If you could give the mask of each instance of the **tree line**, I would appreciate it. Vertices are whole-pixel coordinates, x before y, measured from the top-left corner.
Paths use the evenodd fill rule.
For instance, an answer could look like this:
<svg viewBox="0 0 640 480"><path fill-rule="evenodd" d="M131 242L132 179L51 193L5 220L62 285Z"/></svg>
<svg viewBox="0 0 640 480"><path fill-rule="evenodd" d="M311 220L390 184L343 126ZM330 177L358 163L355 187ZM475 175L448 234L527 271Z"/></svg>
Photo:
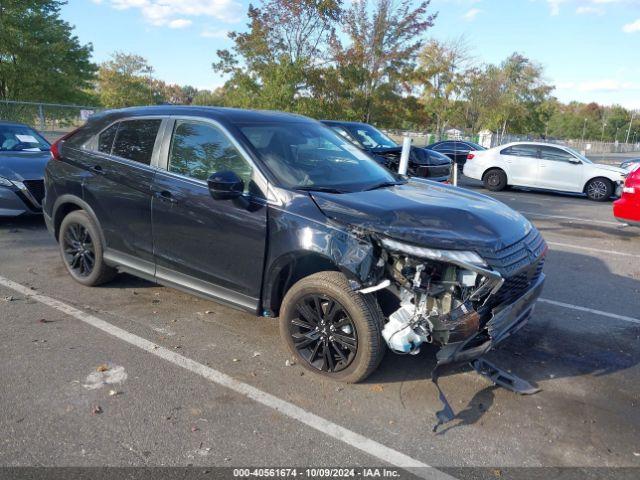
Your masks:
<svg viewBox="0 0 640 480"><path fill-rule="evenodd" d="M416 4L413 0L357 0L346 5L340 0L262 0L259 6L249 5L247 28L228 34L232 47L212 53L212 70L227 79L223 86L211 91L167 83L155 77L153 68L143 56L116 51L110 59L96 66L91 60L92 44L83 45L60 15L62 0L0 0L0 99L97 105L108 108L167 103L223 106L290 111L318 118L363 121L383 127L441 133L453 127L476 133L484 128L502 134L509 132L547 138L583 138L592 140L625 141L631 121L631 141L640 133L640 118L632 121L632 112L620 106L560 102L552 95L554 88L545 78L542 66L516 51L498 64L478 64L465 38L445 41L429 38L429 32L439 17L428 0Z"/></svg>

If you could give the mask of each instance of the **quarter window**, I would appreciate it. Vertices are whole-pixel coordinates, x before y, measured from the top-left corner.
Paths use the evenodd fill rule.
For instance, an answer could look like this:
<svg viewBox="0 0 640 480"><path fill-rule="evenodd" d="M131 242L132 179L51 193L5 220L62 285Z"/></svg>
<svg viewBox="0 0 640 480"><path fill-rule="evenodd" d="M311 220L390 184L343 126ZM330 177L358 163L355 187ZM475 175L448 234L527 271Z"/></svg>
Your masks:
<svg viewBox="0 0 640 480"><path fill-rule="evenodd" d="M98 141L98 150L104 153L111 154L113 143L118 127L118 122L105 130L99 134Z"/></svg>
<svg viewBox="0 0 640 480"><path fill-rule="evenodd" d="M175 126L170 149L168 171L199 180L207 180L212 173L226 171L233 171L244 181L245 191L248 191L252 175L252 168L221 130L212 125L200 122L178 120Z"/></svg>
<svg viewBox="0 0 640 480"><path fill-rule="evenodd" d="M150 120L134 120L124 121L119 124L112 150L112 154L123 158L148 165L150 164L156 138L161 122L160 118Z"/></svg>
<svg viewBox="0 0 640 480"><path fill-rule="evenodd" d="M566 151L558 148L553 147L549 147L543 146L541 149L541 155L543 159L547 160L568 162L572 161L576 161L576 159L573 155Z"/></svg>

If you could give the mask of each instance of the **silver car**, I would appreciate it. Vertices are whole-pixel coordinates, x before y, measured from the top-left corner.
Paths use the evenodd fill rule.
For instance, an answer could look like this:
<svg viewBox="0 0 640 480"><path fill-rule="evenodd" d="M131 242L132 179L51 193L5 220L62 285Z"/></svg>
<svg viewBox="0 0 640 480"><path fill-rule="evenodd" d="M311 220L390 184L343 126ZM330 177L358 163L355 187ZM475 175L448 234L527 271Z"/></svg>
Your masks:
<svg viewBox="0 0 640 480"><path fill-rule="evenodd" d="M45 138L29 126L18 123L0 121L0 217L40 214L42 209L41 205L44 195L44 169L50 157L50 145Z"/></svg>

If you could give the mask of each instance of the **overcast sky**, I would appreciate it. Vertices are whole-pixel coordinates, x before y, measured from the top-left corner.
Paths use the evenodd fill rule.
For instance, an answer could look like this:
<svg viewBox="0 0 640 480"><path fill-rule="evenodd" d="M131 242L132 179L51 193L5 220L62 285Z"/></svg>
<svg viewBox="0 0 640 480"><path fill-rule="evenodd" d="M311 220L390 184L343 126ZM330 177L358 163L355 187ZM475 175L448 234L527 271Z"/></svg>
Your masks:
<svg viewBox="0 0 640 480"><path fill-rule="evenodd" d="M479 63L500 61L516 50L542 64L548 81L556 86L554 94L562 101L594 101L605 104L619 103L629 108L640 108L640 0L432 0L432 12L439 12L436 24L427 35L441 39L465 37ZM94 60L101 63L115 50L140 54L148 59L155 69L157 77L169 82L211 89L222 84L223 80L211 67L217 49L230 46L225 34L230 30L240 30L246 27L247 0L70 0L63 10L63 17L76 27L76 32L82 42L92 42L94 46Z"/></svg>

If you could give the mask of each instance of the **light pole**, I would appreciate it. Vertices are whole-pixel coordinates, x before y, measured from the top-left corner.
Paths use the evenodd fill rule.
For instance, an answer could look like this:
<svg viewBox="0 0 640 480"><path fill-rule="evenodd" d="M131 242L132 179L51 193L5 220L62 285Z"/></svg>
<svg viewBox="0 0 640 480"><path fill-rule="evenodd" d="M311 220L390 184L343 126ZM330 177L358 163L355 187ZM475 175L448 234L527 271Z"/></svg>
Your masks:
<svg viewBox="0 0 640 480"><path fill-rule="evenodd" d="M632 126L635 116L636 111L632 112L631 119L628 130L625 143L629 143L629 138Z"/></svg>
<svg viewBox="0 0 640 480"><path fill-rule="evenodd" d="M586 130L587 118L585 118L584 121L583 127L582 140L583 145L584 143L585 136Z"/></svg>

